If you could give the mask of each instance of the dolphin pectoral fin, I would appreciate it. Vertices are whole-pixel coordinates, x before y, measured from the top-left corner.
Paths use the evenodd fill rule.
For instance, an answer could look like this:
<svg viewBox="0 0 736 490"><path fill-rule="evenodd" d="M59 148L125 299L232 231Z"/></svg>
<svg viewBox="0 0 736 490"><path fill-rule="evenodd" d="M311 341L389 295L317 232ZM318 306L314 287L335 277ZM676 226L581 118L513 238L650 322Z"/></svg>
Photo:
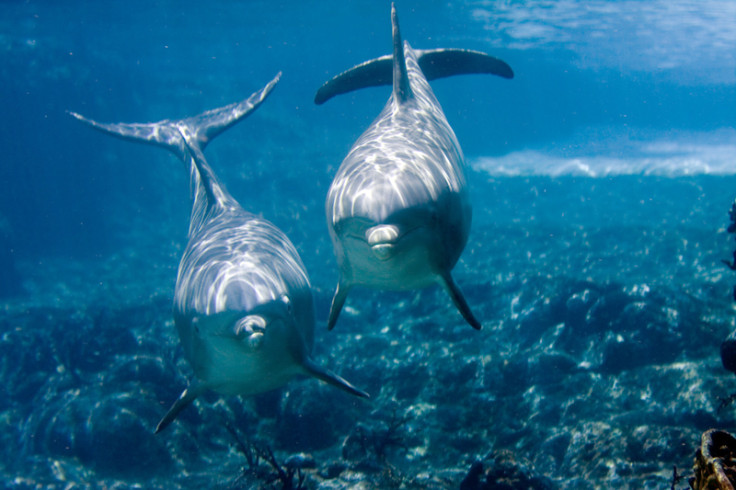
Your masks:
<svg viewBox="0 0 736 490"><path fill-rule="evenodd" d="M332 330L343 307L350 289L343 281L339 281L333 298L328 319L327 328L328 330Z"/></svg>
<svg viewBox="0 0 736 490"><path fill-rule="evenodd" d="M322 367L315 364L310 360L306 359L303 364L303 366L307 374L336 387L355 396L363 398L370 398L370 396L365 392L355 387L345 379L330 371Z"/></svg>
<svg viewBox="0 0 736 490"><path fill-rule="evenodd" d="M509 65L501 60L479 51L459 49L434 49L430 50L417 50L419 65L428 81L451 76L466 74L490 74L509 79L514 77L513 71Z"/></svg>
<svg viewBox="0 0 736 490"><path fill-rule="evenodd" d="M454 281L449 272L448 272L440 276L440 281L449 294L453 302L463 317L474 329L479 330L481 329L481 324L474 316L462 292Z"/></svg>
<svg viewBox="0 0 736 490"><path fill-rule="evenodd" d="M200 383L195 380L190 386L186 388L157 425L155 432L156 435L170 425L180 412L189 405L204 391L204 387Z"/></svg>

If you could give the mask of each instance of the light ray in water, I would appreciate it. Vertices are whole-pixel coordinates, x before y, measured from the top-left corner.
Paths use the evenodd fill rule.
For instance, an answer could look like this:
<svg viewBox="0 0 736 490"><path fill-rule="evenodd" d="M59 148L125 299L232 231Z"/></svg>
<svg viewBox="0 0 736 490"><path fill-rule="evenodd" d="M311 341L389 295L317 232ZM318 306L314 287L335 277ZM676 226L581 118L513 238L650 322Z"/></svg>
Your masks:
<svg viewBox="0 0 736 490"><path fill-rule="evenodd" d="M643 142L626 142L627 150L623 152L616 148L593 149L583 148L568 152L563 149L537 150L531 149L512 152L502 156L469 158L470 164L476 171L488 173L493 176L584 176L596 178L619 175L652 175L668 177L677 177L693 175L736 175L736 130L724 130L712 133L671 138L663 137Z"/></svg>

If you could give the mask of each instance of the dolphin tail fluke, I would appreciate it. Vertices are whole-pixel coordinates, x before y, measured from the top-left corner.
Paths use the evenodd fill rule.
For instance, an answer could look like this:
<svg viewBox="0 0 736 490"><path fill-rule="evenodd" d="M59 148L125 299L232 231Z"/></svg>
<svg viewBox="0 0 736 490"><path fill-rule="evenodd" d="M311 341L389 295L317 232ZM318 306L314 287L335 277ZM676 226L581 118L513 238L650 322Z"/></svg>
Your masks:
<svg viewBox="0 0 736 490"><path fill-rule="evenodd" d="M186 388L158 424L155 430L155 434L159 433L171 424L180 412L194 401L204 390L201 384L196 381Z"/></svg>
<svg viewBox="0 0 736 490"><path fill-rule="evenodd" d="M71 111L66 111L72 116L95 129L129 141L135 141L174 149L178 148L178 144L181 139L181 135L173 125L172 121L165 120L153 123L101 123Z"/></svg>
<svg viewBox="0 0 736 490"><path fill-rule="evenodd" d="M210 141L230 127L246 117L262 104L278 82L281 76L281 71L261 89L253 93L248 99L202 113L202 114L182 120L185 124L195 131L197 141L202 151Z"/></svg>
<svg viewBox="0 0 736 490"><path fill-rule="evenodd" d="M332 98L338 95L365 88L377 86L390 85L393 83L393 55L386 55L360 64L336 76L321 86L317 92L314 100L315 104L320 105Z"/></svg>
<svg viewBox="0 0 736 490"><path fill-rule="evenodd" d="M96 129L127 140L151 144L168 148L182 158L186 156L188 150L183 140L183 132L189 136L189 144L196 146L201 150L215 137L239 121L243 119L257 108L271 92L281 76L280 71L265 87L254 93L246 100L208 111L193 117L177 120L164 120L152 123L101 123L85 117L77 113L69 111L72 116Z"/></svg>
<svg viewBox="0 0 736 490"><path fill-rule="evenodd" d="M307 373L312 376L355 396L363 398L370 398L370 396L365 392L355 387L345 379L330 371L322 367L315 364L310 360L306 360L303 365Z"/></svg>
<svg viewBox="0 0 736 490"><path fill-rule="evenodd" d="M476 330L480 330L482 326L480 322L474 316L462 292L451 276L449 272L440 276L440 281L450 296L453 302L465 320Z"/></svg>
<svg viewBox="0 0 736 490"><path fill-rule="evenodd" d="M471 74L490 74L509 79L514 77L513 70L506 62L482 52L462 49L434 49L432 50L416 50L419 66L428 81L456 75ZM316 93L314 101L318 106L338 95L365 88L376 86L389 85L393 84L393 56L387 55L360 64L338 75L324 84Z"/></svg>
<svg viewBox="0 0 736 490"><path fill-rule="evenodd" d="M506 62L482 52L462 49L434 49L432 50L417 50L419 65L428 81L451 76L467 74L489 74L512 80L514 76L513 70Z"/></svg>
<svg viewBox="0 0 736 490"><path fill-rule="evenodd" d="M403 46L395 7L392 3L392 21L393 55L388 55L364 62L338 75L324 84L317 92L314 100L317 105L321 105L334 96L372 86L393 85L395 96L401 101L411 97L411 87L408 77ZM430 50L414 50L420 68L428 81L456 75L469 74L490 74L509 79L514 77L513 71L508 64L499 59L478 51L459 49L434 49Z"/></svg>
<svg viewBox="0 0 736 490"><path fill-rule="evenodd" d="M344 305L350 289L343 281L339 281L335 291L331 305L327 326L327 330L332 330L336 323L339 315Z"/></svg>

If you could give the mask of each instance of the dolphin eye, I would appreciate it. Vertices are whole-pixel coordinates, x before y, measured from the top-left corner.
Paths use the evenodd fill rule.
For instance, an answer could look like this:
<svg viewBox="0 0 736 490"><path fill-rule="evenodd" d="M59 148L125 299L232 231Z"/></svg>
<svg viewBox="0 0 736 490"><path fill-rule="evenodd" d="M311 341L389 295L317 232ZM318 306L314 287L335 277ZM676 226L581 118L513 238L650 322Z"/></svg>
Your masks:
<svg viewBox="0 0 736 490"><path fill-rule="evenodd" d="M281 300L285 305L287 309L287 312L291 315L293 308L290 298L286 295L282 295L280 298Z"/></svg>

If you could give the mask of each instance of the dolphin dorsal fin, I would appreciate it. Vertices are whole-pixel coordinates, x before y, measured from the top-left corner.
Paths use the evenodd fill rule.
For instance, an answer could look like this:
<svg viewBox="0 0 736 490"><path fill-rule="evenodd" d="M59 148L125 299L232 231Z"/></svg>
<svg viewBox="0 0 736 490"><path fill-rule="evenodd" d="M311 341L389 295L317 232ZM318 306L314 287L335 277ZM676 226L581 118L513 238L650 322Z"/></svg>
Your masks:
<svg viewBox="0 0 736 490"><path fill-rule="evenodd" d="M400 31L398 16L394 3L392 3L391 13L393 46L393 91L394 97L397 102L402 103L413 97L413 95L407 70L403 43Z"/></svg>

